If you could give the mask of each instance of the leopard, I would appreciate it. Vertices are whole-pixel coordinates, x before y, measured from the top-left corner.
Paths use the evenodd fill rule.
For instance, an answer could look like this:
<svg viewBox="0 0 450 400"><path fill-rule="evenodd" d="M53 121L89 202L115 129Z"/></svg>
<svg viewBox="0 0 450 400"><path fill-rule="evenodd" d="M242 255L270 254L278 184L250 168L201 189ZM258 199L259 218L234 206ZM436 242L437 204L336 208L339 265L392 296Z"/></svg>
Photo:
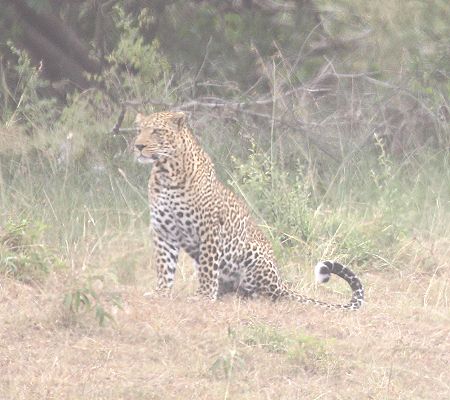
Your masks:
<svg viewBox="0 0 450 400"><path fill-rule="evenodd" d="M345 280L350 286L352 293L349 303L338 304L326 302L305 296L292 289L281 277L272 246L250 212L246 203L218 178L212 160L203 148L190 127L187 114L182 111L164 111L145 114L137 113L135 121L136 136L133 149L136 160L143 164L152 164L148 184L148 197L150 205L150 222L153 238L153 255L157 278L155 293L171 296L179 255L182 250L192 258L198 278L198 287L195 297L215 300L228 293L233 292L244 297L263 296L273 300L286 299L331 309L359 309L364 301L364 289L360 280L351 269L336 261L327 260L318 262L314 270L316 281L324 284L334 274Z"/></svg>

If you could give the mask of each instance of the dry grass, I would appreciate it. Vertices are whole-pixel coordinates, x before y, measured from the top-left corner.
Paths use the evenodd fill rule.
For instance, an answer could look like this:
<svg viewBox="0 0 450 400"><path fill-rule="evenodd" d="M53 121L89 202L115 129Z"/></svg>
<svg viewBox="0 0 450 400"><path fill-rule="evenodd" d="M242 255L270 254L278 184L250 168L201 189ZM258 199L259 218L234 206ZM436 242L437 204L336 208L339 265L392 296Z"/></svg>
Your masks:
<svg viewBox="0 0 450 400"><path fill-rule="evenodd" d="M437 276L390 272L365 274L363 278L367 286L368 300L366 307L355 313L332 312L287 302L273 303L263 300L242 301L232 296L215 303L185 300L193 285L191 269L183 265L174 299L149 299L142 295L147 288L139 284L115 287L123 297L123 310L115 310L116 326L99 327L90 315L70 317L61 305L65 284L60 276L52 276L40 289L9 279L0 282L0 399L302 399L448 399L450 395L450 350L449 279L448 270ZM305 286L303 292L323 298L343 299L328 289Z"/></svg>

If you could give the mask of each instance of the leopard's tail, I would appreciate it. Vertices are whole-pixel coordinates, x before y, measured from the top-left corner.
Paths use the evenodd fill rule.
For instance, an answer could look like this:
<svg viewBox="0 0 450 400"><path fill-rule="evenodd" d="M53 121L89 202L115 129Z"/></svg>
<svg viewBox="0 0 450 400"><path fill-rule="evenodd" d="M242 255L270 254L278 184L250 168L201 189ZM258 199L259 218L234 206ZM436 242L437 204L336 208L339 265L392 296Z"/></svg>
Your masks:
<svg viewBox="0 0 450 400"><path fill-rule="evenodd" d="M364 289L360 280L355 273L345 266L335 261L320 261L315 268L315 276L318 283L327 283L331 277L331 273L337 275L345 280L349 285L352 291L352 296L349 303L342 305L336 305L338 308L351 309L355 310L361 307L364 301Z"/></svg>
<svg viewBox="0 0 450 400"><path fill-rule="evenodd" d="M309 298L287 289L284 294L291 298L300 302L314 304L325 308L338 309L356 310L360 308L364 301L364 289L362 284L358 277L348 268L337 262L331 261L320 261L315 268L315 275L317 283L323 283L328 282L331 277L331 273L337 275L345 280L350 285L352 292L352 296L350 302L346 304L332 304Z"/></svg>

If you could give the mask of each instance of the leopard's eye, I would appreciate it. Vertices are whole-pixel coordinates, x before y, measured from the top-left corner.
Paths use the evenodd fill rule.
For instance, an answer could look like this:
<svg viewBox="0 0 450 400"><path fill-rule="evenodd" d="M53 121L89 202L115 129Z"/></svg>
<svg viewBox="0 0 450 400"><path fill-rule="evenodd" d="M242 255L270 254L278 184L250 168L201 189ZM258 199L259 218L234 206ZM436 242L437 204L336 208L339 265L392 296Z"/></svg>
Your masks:
<svg viewBox="0 0 450 400"><path fill-rule="evenodd" d="M165 129L161 129L157 128L152 131L152 135L154 135L158 140L162 140L166 135L166 131Z"/></svg>

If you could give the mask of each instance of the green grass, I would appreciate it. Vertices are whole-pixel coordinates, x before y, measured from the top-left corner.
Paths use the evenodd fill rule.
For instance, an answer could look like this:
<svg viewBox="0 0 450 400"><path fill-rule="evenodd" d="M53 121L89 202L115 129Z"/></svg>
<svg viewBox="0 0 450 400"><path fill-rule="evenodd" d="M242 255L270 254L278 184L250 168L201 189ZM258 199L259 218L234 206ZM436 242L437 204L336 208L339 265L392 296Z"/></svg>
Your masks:
<svg viewBox="0 0 450 400"><path fill-rule="evenodd" d="M275 167L270 169L263 154L252 154L246 163L237 166L232 183L237 191L244 194L252 209L256 210L264 226L273 240L279 257L287 253L287 262L291 256L289 249L299 247L307 254L309 263L322 258L335 258L370 269L402 268L393 261L406 242L422 236L436 239L450 236L449 227L441 222L448 219L450 211L450 182L449 155L445 151L421 154L404 160L397 160L385 154L383 147L379 145L379 154L368 152L356 155L353 159L345 161L333 171L331 168L320 173L307 170L307 166L295 171L287 172Z"/></svg>
<svg viewBox="0 0 450 400"><path fill-rule="evenodd" d="M329 362L330 357L326 350L326 346L324 341L304 333L294 332L285 332L278 328L256 323L248 326L241 335L243 343L251 347L258 347L265 351L284 355L289 362L296 366L300 366L309 369L317 368L318 369Z"/></svg>
<svg viewBox="0 0 450 400"><path fill-rule="evenodd" d="M320 259L336 259L348 264L358 273L379 271L400 273L416 271L433 274L441 268L447 253L441 242L449 241L449 225L442 222L450 219L450 178L449 157L446 152L425 153L400 161L387 155L381 142L377 151L358 154L335 167L331 165L319 171L306 163L289 172L270 162L269 157L262 149L253 149L247 159L234 158L228 168L218 173L229 176L228 182L238 195L243 196L272 243L285 277L293 282ZM56 154L49 156L39 147L21 156L3 156L1 163L2 176L0 194L3 206L0 215L0 275L32 284L40 284L51 276L59 277L64 286L58 302L64 305L68 320L75 322L89 315L101 323L113 321L112 310L120 311L116 288L121 285L151 284L153 272L147 268L151 263L151 251L146 184L149 168L135 165L130 154L121 151L116 142L112 161L106 152L99 155L94 162L87 162L85 158L58 164ZM289 345L293 358L310 357L297 346ZM227 352L218 358L222 369L235 357ZM331 287L340 292L340 282L333 282ZM216 154L219 167L225 165L220 160L221 154Z"/></svg>
<svg viewBox="0 0 450 400"><path fill-rule="evenodd" d="M312 267L319 259L334 258L350 264L363 280L368 302L358 313L332 313L288 302L272 303L262 299L242 301L230 295L217 303L189 302L186 298L196 290L196 278L190 262L185 256L180 257L173 299L155 299L142 296L155 285L146 190L149 168L134 163L124 141L94 135L84 155L58 163L58 145L49 150L41 141L22 155L1 153L0 220L0 334L5 345L4 383L0 383L0 397L11 398L106 398L210 398L214 399L305 398L372 398L446 398L448 386L445 372L447 345L449 287L447 265L449 247L450 181L449 156L444 152L425 152L405 160L395 159L378 147L373 151L364 150L341 163L330 162L321 166L301 161L291 170L269 162L263 147L248 150L249 157L231 159L221 142L215 150L212 130L205 129L201 136L210 135L209 151L213 152L221 176L228 177L229 184L247 203L274 246L283 276L305 295L339 303L348 296L348 287L337 279L320 288L313 287ZM100 150L94 159L88 156L97 145Z"/></svg>
<svg viewBox="0 0 450 400"><path fill-rule="evenodd" d="M430 240L449 237L449 227L441 221L448 220L450 212L450 174L449 157L446 152L426 152L400 161L387 156L380 144L380 152L359 154L339 165L331 165L319 172L307 163L292 171L283 170L275 164L271 166L266 152L253 150L246 160L234 160L227 170L228 180L235 191L246 200L263 229L271 239L281 263L287 263L301 251L303 262L313 263L321 258L335 258L367 269L402 268L397 259L405 244L419 238ZM72 265L71 255L73 247L81 248L89 241L96 240L100 243L128 234L133 238L139 238L138 232L144 232L149 222L146 195L146 181L150 169L134 165L130 153L117 152L117 144L114 160L107 160L110 155L100 154L95 162L87 162L83 159L60 165L54 161L56 157L46 158L42 150L22 156L2 157L1 167L2 173L0 196L3 205L0 217L1 226L19 226L24 221L31 221L30 230L42 225L39 235L28 238L37 246L47 246L68 265ZM117 255L111 262L111 269L121 280L132 282L135 278L132 255ZM136 245L141 247L145 242L138 239Z"/></svg>

